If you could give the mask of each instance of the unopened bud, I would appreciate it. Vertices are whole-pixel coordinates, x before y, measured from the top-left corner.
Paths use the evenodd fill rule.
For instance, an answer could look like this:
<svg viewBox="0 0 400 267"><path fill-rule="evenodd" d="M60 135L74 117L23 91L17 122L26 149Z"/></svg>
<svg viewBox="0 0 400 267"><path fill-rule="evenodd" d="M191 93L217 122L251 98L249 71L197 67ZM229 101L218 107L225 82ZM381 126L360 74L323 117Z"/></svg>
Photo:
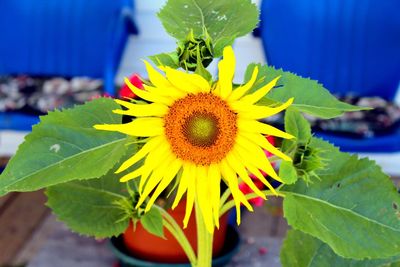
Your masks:
<svg viewBox="0 0 400 267"><path fill-rule="evenodd" d="M185 41L184 41L178 45L177 52L179 59L179 65L184 69L192 71L195 71L199 62L201 62L204 68L205 68L212 62L213 58L213 51L210 37L206 33L204 38L195 38L192 30L188 35Z"/></svg>

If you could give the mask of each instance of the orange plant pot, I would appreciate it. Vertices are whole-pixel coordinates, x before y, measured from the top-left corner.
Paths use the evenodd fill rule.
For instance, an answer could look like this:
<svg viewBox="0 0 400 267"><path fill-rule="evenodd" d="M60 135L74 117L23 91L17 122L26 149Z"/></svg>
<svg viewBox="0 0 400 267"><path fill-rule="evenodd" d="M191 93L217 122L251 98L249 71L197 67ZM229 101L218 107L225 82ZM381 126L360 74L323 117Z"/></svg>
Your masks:
<svg viewBox="0 0 400 267"><path fill-rule="evenodd" d="M188 259L180 245L168 230L164 228L165 239L155 236L147 232L138 221L135 231L131 222L123 236L124 243L129 252L136 257L156 262L173 263L181 263L188 262ZM228 222L228 216L226 214L220 218L220 228L214 232L213 247L213 256L217 256L221 251L224 245ZM193 213L186 229L183 229L184 233L194 250L197 251L197 233L195 217ZM168 212L176 221L181 227L185 214L185 201L183 201L173 210L169 210Z"/></svg>

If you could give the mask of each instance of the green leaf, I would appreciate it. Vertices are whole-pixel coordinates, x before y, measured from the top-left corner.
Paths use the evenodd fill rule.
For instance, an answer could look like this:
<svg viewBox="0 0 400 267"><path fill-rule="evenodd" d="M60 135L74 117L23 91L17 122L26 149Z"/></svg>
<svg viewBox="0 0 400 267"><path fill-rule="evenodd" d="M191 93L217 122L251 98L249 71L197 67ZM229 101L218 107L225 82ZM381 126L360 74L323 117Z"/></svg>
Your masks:
<svg viewBox="0 0 400 267"><path fill-rule="evenodd" d="M214 49L214 57L217 58L222 57L223 53L223 49L227 46L232 46L234 42L234 40L238 37L234 36L226 36L228 37L223 37L219 39L215 42Z"/></svg>
<svg viewBox="0 0 400 267"><path fill-rule="evenodd" d="M168 66L175 69L179 68L179 60L176 51L169 53L163 53L151 56L149 56L149 58L157 67L164 66Z"/></svg>
<svg viewBox="0 0 400 267"><path fill-rule="evenodd" d="M400 255L386 259L368 260L363 260L347 259L336 255L332 249L326 244L316 238L313 237L300 231L293 230L289 230L285 240L284 240L280 256L283 267L290 267L294 266L299 267L318 267L322 266L339 267L385 267L393 266L396 264L400 264Z"/></svg>
<svg viewBox="0 0 400 267"><path fill-rule="evenodd" d="M163 237L164 239L163 224L163 220L162 216L160 212L157 208L153 207L139 219L143 227L150 233L159 237Z"/></svg>
<svg viewBox="0 0 400 267"><path fill-rule="evenodd" d="M218 42L222 39L226 41L234 36L239 37L251 32L256 26L258 22L258 11L256 5L249 0L212 1L208 0L169 0L166 4L160 11L158 15L164 27L169 34L179 40L184 40L192 28L195 37L203 36L206 30L211 37L214 43Z"/></svg>
<svg viewBox="0 0 400 267"><path fill-rule="evenodd" d="M285 113L285 131L291 134L296 137L296 141L299 143L307 143L312 136L311 132L311 128L309 122L296 110L292 108L288 108Z"/></svg>
<svg viewBox="0 0 400 267"><path fill-rule="evenodd" d="M250 64L246 70L245 81L250 80L251 75L255 66L258 66L259 71L253 90L260 88L278 76L281 76L278 82L277 87L270 92L266 97L275 101L282 102L280 103L286 102L289 98L294 97L294 102L292 106L298 110L314 116L328 119L340 116L345 112L364 110L368 108L354 106L337 100L332 94L316 81L301 77L289 72L286 72L281 69L278 70L270 66L258 64Z"/></svg>
<svg viewBox="0 0 400 267"><path fill-rule="evenodd" d="M72 230L81 234L102 238L116 236L124 232L128 226L130 218L124 209L116 203L123 201L129 201L129 196L126 187L126 183L120 183L119 178L112 172L100 178L81 181L73 181L49 187L46 192L48 199L47 205L53 210L59 220L63 221Z"/></svg>
<svg viewBox="0 0 400 267"><path fill-rule="evenodd" d="M0 178L0 195L13 191L30 191L73 180L96 178L106 174L116 163L125 152L127 139L126 135L117 133L97 130L93 128L93 124L110 123L121 123L121 116L110 111L120 107L111 99L101 98L71 109L51 112L46 116L41 117L41 122L33 127L32 133L27 136L15 155L10 161Z"/></svg>
<svg viewBox="0 0 400 267"><path fill-rule="evenodd" d="M292 163L293 162L283 161L282 161L279 168L279 176L285 184L292 184L296 182L298 178L297 172L295 168Z"/></svg>
<svg viewBox="0 0 400 267"><path fill-rule="evenodd" d="M316 171L321 180L314 181L308 186L303 180L299 180L293 185L286 185L282 187L281 191L285 192L284 207L284 213L289 224L294 228L300 230L318 238L326 243L340 256L358 259L367 258L371 259L392 257L400 252L400 196L389 177L382 172L381 168L369 159L359 159L355 156L340 152L337 148L324 141L313 138L309 146L321 149L323 158L329 159L326 169Z"/></svg>

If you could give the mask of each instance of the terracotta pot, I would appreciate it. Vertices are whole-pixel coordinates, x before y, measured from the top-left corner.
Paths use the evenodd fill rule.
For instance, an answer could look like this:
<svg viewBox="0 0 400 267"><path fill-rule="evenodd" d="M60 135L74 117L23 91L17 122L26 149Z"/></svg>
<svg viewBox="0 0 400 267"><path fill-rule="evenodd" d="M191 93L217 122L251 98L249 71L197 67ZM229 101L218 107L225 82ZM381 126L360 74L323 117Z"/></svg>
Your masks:
<svg viewBox="0 0 400 267"><path fill-rule="evenodd" d="M159 238L147 232L140 223L137 223L135 231L131 223L123 236L124 243L127 250L134 256L142 259L168 263L180 263L189 262L183 250L179 244L168 230L164 228L164 232L166 239ZM214 232L213 253L214 256L218 256L223 248L228 224L228 217L226 214L220 218L220 228ZM197 249L197 234L194 210L189 222L187 228L183 230L195 252ZM169 210L168 212L181 226L185 215L185 201L183 201L173 210Z"/></svg>

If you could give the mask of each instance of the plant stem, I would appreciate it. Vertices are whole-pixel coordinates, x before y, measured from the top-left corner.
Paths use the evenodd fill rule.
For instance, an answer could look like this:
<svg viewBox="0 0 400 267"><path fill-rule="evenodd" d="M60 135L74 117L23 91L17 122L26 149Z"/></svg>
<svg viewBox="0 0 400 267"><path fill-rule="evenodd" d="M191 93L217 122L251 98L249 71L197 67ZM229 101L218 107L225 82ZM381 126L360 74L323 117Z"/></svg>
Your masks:
<svg viewBox="0 0 400 267"><path fill-rule="evenodd" d="M235 204L234 200L230 200L221 207L220 212L220 217L230 209L235 206ZM264 196L277 196L284 197L284 194L280 193L281 192L274 193L269 190L264 190L260 192L262 192L266 195ZM245 196L247 200L259 197L260 196L255 193L249 193L251 194L246 194Z"/></svg>
<svg viewBox="0 0 400 267"><path fill-rule="evenodd" d="M190 262L192 266L196 266L197 262L196 256L193 249L183 231L179 225L171 215L164 209L156 205L154 205L161 213L164 219L163 224L167 229L174 237L178 242L184 251Z"/></svg>
<svg viewBox="0 0 400 267"><path fill-rule="evenodd" d="M213 234L209 232L206 228L206 226L196 197L195 204L196 221L197 229L197 239L198 243L197 252L197 263L196 267L212 267L212 250L213 238Z"/></svg>
<svg viewBox="0 0 400 267"><path fill-rule="evenodd" d="M224 192L220 199L220 206L222 207L225 203L231 194L231 189L230 191L229 186Z"/></svg>

